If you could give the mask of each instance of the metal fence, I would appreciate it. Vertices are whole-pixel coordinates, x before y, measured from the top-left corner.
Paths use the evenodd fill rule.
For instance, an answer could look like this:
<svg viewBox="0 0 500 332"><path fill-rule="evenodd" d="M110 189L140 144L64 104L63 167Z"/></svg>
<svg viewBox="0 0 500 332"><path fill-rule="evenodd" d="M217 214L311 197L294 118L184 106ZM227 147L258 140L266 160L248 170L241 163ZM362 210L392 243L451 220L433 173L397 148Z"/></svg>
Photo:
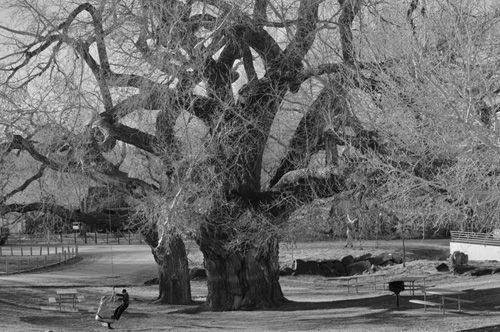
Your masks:
<svg viewBox="0 0 500 332"><path fill-rule="evenodd" d="M487 245L494 246L500 246L500 238L496 232L486 233L463 232L461 231L451 231L451 242L471 244Z"/></svg>
<svg viewBox="0 0 500 332"><path fill-rule="evenodd" d="M11 233L5 243L5 246L12 245L35 244L75 244L79 245L92 244L144 244L144 238L140 233L115 231L117 232L95 232L91 233L87 232L82 234L78 233L58 234L21 234Z"/></svg>

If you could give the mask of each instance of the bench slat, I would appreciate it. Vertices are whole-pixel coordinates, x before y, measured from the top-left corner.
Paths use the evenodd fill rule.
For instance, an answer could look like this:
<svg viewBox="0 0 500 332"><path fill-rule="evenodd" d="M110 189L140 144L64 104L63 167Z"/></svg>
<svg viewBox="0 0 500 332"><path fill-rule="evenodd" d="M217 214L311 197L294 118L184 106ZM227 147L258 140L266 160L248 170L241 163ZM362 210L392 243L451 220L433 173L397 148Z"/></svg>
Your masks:
<svg viewBox="0 0 500 332"><path fill-rule="evenodd" d="M72 303L75 301L72 299L58 299L51 297L53 298L49 298L49 303ZM78 299L79 301L83 301L83 298L82 300Z"/></svg>
<svg viewBox="0 0 500 332"><path fill-rule="evenodd" d="M348 284L344 284L344 286L353 287L358 287L371 286L375 285L372 283L354 283L347 285Z"/></svg>
<svg viewBox="0 0 500 332"><path fill-rule="evenodd" d="M423 284L418 284L413 286L411 285L405 285L405 290L408 289L418 290L430 288L436 286L431 284L427 284L426 283L425 288Z"/></svg>
<svg viewBox="0 0 500 332"><path fill-rule="evenodd" d="M77 313L78 311L78 310L72 307L68 306L62 306L60 309L60 311L68 312L72 312Z"/></svg>
<svg viewBox="0 0 500 332"><path fill-rule="evenodd" d="M442 305L443 304L439 303L428 301L413 299L412 299L408 301L414 303L419 304L432 306L436 306L441 307Z"/></svg>
<svg viewBox="0 0 500 332"><path fill-rule="evenodd" d="M464 303L476 303L473 301L469 300L461 299L450 297L444 297L444 299L457 302Z"/></svg>

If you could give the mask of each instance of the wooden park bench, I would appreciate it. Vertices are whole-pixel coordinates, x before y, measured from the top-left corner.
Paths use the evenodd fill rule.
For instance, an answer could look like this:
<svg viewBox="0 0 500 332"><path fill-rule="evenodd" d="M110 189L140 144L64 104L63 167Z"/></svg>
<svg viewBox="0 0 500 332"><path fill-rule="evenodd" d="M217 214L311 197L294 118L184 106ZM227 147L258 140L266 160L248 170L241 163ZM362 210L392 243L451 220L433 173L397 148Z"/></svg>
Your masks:
<svg viewBox="0 0 500 332"><path fill-rule="evenodd" d="M458 306L458 310L460 313L461 309L461 304L464 303L472 304L476 302L475 301L462 299L461 298L445 297L444 298L445 300L450 301L457 302Z"/></svg>
<svg viewBox="0 0 500 332"><path fill-rule="evenodd" d="M410 299L409 302L419 304L424 305L424 311L426 311L427 306L431 306L440 307L443 305L441 303L433 302L425 300L414 299Z"/></svg>
<svg viewBox="0 0 500 332"><path fill-rule="evenodd" d="M408 302L424 305L424 312L427 306L432 306L439 307L444 315L445 311L445 301L450 301L458 303L458 311L461 312L461 303L475 303L474 301L463 299L460 296L466 293L465 291L461 291L448 289L438 288L422 288L421 290L424 294L424 300L412 299ZM441 297L441 301L437 302L427 301L427 295L436 295Z"/></svg>
<svg viewBox="0 0 500 332"><path fill-rule="evenodd" d="M340 277L328 278L326 279L329 280L340 281L339 286L347 287L348 293L350 293L352 287L358 294L359 288L368 286L374 288L372 289L377 289L377 285L382 285L385 289L385 274L368 274L366 275L357 275ZM382 279L382 281L379 280Z"/></svg>
<svg viewBox="0 0 500 332"><path fill-rule="evenodd" d="M48 300L49 304L55 304L58 306L53 306L41 307L42 310L56 310L68 312L78 312L76 307L76 303L85 301L85 296L78 294L77 290L73 289L61 289L56 291L57 297L49 297Z"/></svg>

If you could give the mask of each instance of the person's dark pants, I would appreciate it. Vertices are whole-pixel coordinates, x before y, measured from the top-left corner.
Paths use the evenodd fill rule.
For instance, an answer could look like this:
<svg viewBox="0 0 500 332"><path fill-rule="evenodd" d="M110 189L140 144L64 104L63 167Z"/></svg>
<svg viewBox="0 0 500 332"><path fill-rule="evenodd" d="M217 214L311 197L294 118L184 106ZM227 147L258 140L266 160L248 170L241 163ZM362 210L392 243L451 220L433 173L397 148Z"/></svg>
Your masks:
<svg viewBox="0 0 500 332"><path fill-rule="evenodd" d="M126 309L127 309L129 305L128 303L124 303L122 304L116 308L115 313L114 311L114 316L116 320L118 320Z"/></svg>

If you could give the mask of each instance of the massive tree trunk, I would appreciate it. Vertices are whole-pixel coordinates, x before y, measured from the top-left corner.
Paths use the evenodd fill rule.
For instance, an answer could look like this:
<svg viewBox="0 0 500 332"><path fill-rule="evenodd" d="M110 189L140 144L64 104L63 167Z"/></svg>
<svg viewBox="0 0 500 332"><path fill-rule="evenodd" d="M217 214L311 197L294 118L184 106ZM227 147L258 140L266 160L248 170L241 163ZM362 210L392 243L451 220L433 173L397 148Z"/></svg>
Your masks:
<svg viewBox="0 0 500 332"><path fill-rule="evenodd" d="M158 266L159 292L158 302L164 304L172 304L179 305L188 304L192 303L187 255L184 242L180 236L173 236L166 241L162 246L158 246L158 235L155 231L151 231L145 235L146 242L151 246L154 258Z"/></svg>
<svg viewBox="0 0 500 332"><path fill-rule="evenodd" d="M255 246L248 242L237 246L230 245L231 237L231 230L223 226L225 222L214 224L207 220L202 227L198 242L205 259L205 267L207 274L207 283L208 291L206 303L207 309L217 311L244 309L269 308L287 301L282 292L279 282L279 269L278 258L279 242L276 237L271 236L264 242L259 242Z"/></svg>
<svg viewBox="0 0 500 332"><path fill-rule="evenodd" d="M220 161L215 168L218 190L213 194L212 207L199 231L198 243L205 259L208 291L206 305L208 310L234 310L242 308L258 308L272 306L285 301L279 282L278 250L279 240L270 234L267 238L258 237L265 223L259 222L264 218L275 217L261 212L263 207L260 203L262 160L265 147L274 117L286 92L286 86L277 81L262 80L249 82L243 89L247 97L234 110L228 112L214 134L217 140ZM235 238L242 232L247 236L239 239ZM257 220L252 225L251 220Z"/></svg>

